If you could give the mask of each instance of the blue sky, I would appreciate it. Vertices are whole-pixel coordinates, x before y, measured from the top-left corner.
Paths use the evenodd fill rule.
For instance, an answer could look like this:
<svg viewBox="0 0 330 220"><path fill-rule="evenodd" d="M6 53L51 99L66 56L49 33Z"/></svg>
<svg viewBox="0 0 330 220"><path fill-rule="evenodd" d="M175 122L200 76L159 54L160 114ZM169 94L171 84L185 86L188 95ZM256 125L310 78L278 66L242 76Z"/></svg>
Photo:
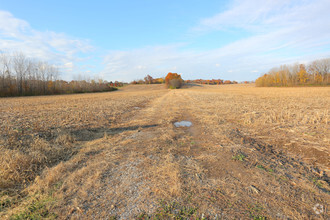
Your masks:
<svg viewBox="0 0 330 220"><path fill-rule="evenodd" d="M59 65L61 69L62 78L69 80L80 77L87 78L101 78L108 80L130 81L143 78L147 74L157 77L165 76L167 72L180 72L184 79L209 78L217 78L241 81L246 80L253 80L274 66L298 62L305 63L315 59L330 57L330 0L271 0L205 1L198 0L164 1L147 0L135 1L48 1L0 0L0 50L7 52L20 51L31 57L47 61Z"/></svg>

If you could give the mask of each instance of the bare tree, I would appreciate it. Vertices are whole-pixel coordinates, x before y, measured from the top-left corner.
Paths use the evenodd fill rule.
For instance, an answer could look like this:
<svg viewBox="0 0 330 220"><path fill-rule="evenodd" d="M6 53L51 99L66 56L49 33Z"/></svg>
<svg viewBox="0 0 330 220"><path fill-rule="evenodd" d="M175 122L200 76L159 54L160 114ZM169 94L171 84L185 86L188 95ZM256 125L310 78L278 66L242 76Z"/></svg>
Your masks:
<svg viewBox="0 0 330 220"><path fill-rule="evenodd" d="M69 83L63 80L59 80L60 72L58 67L43 61L38 61L27 57L21 53L6 53L0 52L0 97L7 96L34 95L42 95L60 93L94 92L101 91L111 91L116 89L111 87L109 83L101 79L92 81L86 77L78 76L78 80L73 81ZM122 83L116 82L117 87L123 84Z"/></svg>
<svg viewBox="0 0 330 220"><path fill-rule="evenodd" d="M152 77L149 75L147 75L144 79L146 84L151 84L153 81L153 77Z"/></svg>
<svg viewBox="0 0 330 220"><path fill-rule="evenodd" d="M30 64L24 54L20 53L18 53L14 55L13 60L13 65L16 75L16 80L18 92L19 95L23 95L23 84L26 77L27 72Z"/></svg>
<svg viewBox="0 0 330 220"><path fill-rule="evenodd" d="M5 53L1 53L0 56L0 72L2 76L2 90L4 94L6 94L10 92L12 76L11 75L11 62L10 55Z"/></svg>

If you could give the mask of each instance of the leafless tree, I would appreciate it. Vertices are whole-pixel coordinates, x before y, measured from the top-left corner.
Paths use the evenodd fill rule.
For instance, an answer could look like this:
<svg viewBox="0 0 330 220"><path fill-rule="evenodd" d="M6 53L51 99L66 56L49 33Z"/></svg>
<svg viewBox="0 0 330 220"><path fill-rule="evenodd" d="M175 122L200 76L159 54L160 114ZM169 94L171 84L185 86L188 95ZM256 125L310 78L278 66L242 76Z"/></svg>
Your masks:
<svg viewBox="0 0 330 220"><path fill-rule="evenodd" d="M107 82L101 79L97 79L91 82L92 81L85 76L83 80L81 75L78 76L79 79L69 83L59 79L60 73L59 68L56 66L43 61L39 61L27 57L22 53L5 53L0 51L0 97L5 96L37 95L84 92L110 91L115 90ZM117 86L121 84L117 82Z"/></svg>

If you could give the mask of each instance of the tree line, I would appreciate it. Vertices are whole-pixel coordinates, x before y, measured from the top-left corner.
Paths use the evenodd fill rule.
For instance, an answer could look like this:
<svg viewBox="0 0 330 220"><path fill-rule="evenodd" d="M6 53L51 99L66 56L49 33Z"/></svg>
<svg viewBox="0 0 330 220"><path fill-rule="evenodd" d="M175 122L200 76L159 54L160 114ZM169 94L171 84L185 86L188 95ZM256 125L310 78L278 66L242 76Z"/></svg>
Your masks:
<svg viewBox="0 0 330 220"><path fill-rule="evenodd" d="M0 97L19 96L46 95L72 93L97 92L106 91L112 91L117 89L113 87L108 83L100 79L96 80L74 80L70 82L64 81L59 78L60 69L56 66L43 61L40 61L26 57L23 53L0 53Z"/></svg>
<svg viewBox="0 0 330 220"><path fill-rule="evenodd" d="M187 80L183 80L181 79L182 83L180 84L184 83L182 82L187 83L203 84L212 85L231 84L238 84L238 82L236 81L225 80L219 79L210 79L212 80L204 79ZM169 73L169 75L164 78L153 78L152 76L148 75L142 79L138 80L134 80L129 84L161 84L165 83L166 85L166 77L174 77L173 73ZM242 82L246 84L251 83L252 82L246 81Z"/></svg>
<svg viewBox="0 0 330 220"><path fill-rule="evenodd" d="M210 79L212 80L204 79L196 79L194 80L187 80L184 82L188 83L205 84L209 85L213 85L230 84L236 84L239 82L234 81L218 79Z"/></svg>
<svg viewBox="0 0 330 220"><path fill-rule="evenodd" d="M303 64L283 65L279 67L272 68L269 72L260 77L256 81L256 86L303 86L314 85L325 86L330 85L330 81L329 77L330 73L330 57L325 59L321 59L310 62L308 65Z"/></svg>
<svg viewBox="0 0 330 220"><path fill-rule="evenodd" d="M152 76L148 75L145 77L144 78L144 79L137 80L133 80L133 81L129 83L131 84L161 84L165 83L165 78L153 78Z"/></svg>
<svg viewBox="0 0 330 220"><path fill-rule="evenodd" d="M167 87L173 89L180 88L183 84L184 81L183 80L179 74L170 72L163 78L154 78L148 74L144 79L136 80L133 81L129 84L165 84L166 86Z"/></svg>

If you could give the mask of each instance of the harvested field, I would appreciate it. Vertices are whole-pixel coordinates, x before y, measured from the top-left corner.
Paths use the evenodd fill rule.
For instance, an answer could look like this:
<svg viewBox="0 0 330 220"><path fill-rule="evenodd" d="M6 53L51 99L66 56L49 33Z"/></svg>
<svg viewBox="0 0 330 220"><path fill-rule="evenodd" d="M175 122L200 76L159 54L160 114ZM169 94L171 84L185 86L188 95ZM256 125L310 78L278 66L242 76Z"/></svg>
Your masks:
<svg viewBox="0 0 330 220"><path fill-rule="evenodd" d="M169 219L174 218L185 219L329 219L328 204L330 200L329 122L330 88L257 88L251 85L189 86L179 90L166 90L162 85L126 86L117 92L43 97L13 98L0 99L0 151L0 218L11 218L108 219L145 219L152 218ZM176 127L173 123L182 121L193 122L191 127Z"/></svg>

